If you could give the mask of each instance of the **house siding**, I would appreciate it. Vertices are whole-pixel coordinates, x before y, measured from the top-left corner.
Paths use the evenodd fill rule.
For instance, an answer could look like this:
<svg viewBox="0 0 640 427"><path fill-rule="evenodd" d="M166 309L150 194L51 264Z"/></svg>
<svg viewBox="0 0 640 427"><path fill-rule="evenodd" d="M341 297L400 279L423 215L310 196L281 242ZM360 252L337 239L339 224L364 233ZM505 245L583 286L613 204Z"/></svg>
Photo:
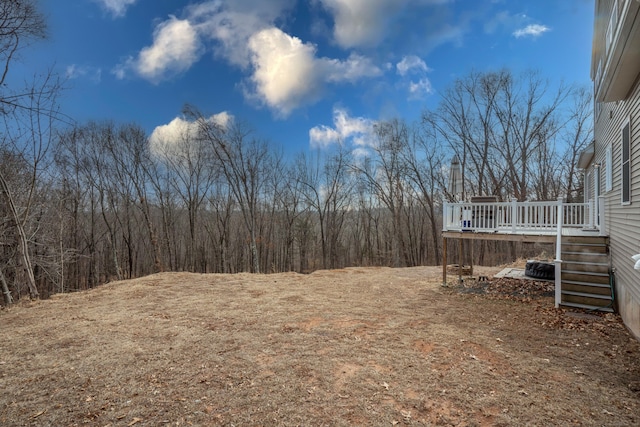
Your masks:
<svg viewBox="0 0 640 427"><path fill-rule="evenodd" d="M631 94L623 101L601 104L602 111L595 121L594 134L596 142L594 160L589 169L593 170L595 163L605 165L607 147L612 143L612 191L605 191L605 179L600 180L600 194L606 198L605 214L610 240L611 263L615 273L617 307L626 325L636 337L640 339L640 272L633 269L632 255L640 252L640 84L637 80ZM628 119L630 123L631 163L630 185L631 189L631 204L622 205L622 184L622 128ZM602 169L601 175L603 179L606 171Z"/></svg>

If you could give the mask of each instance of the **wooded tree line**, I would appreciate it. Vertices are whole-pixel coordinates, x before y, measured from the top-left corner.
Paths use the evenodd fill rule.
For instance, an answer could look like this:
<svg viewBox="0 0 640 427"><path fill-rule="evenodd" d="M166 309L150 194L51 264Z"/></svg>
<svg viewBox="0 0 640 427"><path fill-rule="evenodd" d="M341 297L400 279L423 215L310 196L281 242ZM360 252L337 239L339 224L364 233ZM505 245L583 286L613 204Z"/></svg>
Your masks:
<svg viewBox="0 0 640 427"><path fill-rule="evenodd" d="M365 155L340 141L328 149L285 156L276 144L259 139L249 126L236 119L223 123L189 106L182 116L187 125L179 135L153 139L136 123L92 122L77 125L57 111L58 82L49 74L36 80L25 90L0 92L1 116L5 123L0 150L0 276L5 304L25 295L33 297L90 288L111 280L131 278L161 271L224 272L308 272L316 269L367 265L408 266L440 264L442 202L455 197L447 192L448 166L455 153L464 163L464 196L496 195L503 200L552 200L562 196L571 201L582 198L581 174L576 169L577 156L591 139L591 96L588 90L552 85L534 71L517 76L507 69L494 72L473 72L457 80L443 94L438 108L424 112L419 123L408 123L401 118L377 122L369 135ZM0 35L0 47L7 71L19 40L43 36L45 27L40 15L28 9L29 1L3 3L5 17L19 12L33 20L29 25L16 21L15 38ZM505 262L514 256L513 246L484 242L476 262Z"/></svg>

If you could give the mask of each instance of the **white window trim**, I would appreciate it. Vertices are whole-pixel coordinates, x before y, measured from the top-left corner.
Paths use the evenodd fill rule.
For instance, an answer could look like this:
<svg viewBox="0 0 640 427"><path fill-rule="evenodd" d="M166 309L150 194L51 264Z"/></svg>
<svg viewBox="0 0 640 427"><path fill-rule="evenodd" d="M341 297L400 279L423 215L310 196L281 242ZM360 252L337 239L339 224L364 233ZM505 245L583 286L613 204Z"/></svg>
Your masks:
<svg viewBox="0 0 640 427"><path fill-rule="evenodd" d="M631 128L631 122L628 117L623 123L620 128L620 137L621 135L620 144L621 151L620 160L620 181L621 189L620 187L621 205L625 206L632 204L631 177L631 165L631 145L632 147L631 137L632 133ZM628 154L627 152L629 172L628 193L629 200L625 201L624 198L625 197L624 190L624 166L626 162L624 162L624 141L623 143L624 136L623 132L625 127L629 126Z"/></svg>

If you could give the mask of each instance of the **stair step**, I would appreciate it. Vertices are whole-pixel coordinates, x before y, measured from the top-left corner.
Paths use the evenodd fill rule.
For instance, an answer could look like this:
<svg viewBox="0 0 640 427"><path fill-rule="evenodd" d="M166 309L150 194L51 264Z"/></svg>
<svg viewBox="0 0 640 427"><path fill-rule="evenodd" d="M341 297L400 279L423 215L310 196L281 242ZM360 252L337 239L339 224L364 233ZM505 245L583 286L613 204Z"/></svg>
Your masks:
<svg viewBox="0 0 640 427"><path fill-rule="evenodd" d="M581 252L577 253L573 252L563 252L560 256L561 262L567 262L589 264L593 264L604 265L609 266L609 254L602 253L584 252L586 253Z"/></svg>
<svg viewBox="0 0 640 427"><path fill-rule="evenodd" d="M597 266L601 266L608 267L610 263L602 262L580 261L581 260L564 260L563 258L562 263L580 264Z"/></svg>
<svg viewBox="0 0 640 427"><path fill-rule="evenodd" d="M564 261L563 259L561 272L579 272L585 274L593 273L593 274L597 273L598 275L609 276L609 264L593 263L586 263L570 261Z"/></svg>
<svg viewBox="0 0 640 427"><path fill-rule="evenodd" d="M583 254L607 254L607 245L578 245L570 244L568 245L562 245L561 252L565 253L572 252L577 252Z"/></svg>
<svg viewBox="0 0 640 427"><path fill-rule="evenodd" d="M575 244L584 243L588 243L586 244L592 243L607 244L608 237L604 236L563 236L563 243L566 242Z"/></svg>
<svg viewBox="0 0 640 427"><path fill-rule="evenodd" d="M610 281L608 273L604 275L596 274L592 274L588 272L561 272L561 281L577 281L586 283L590 283L603 284L608 285Z"/></svg>
<svg viewBox="0 0 640 427"><path fill-rule="evenodd" d="M604 307L588 305L589 304L584 304L568 302L562 302L560 305L569 307L578 308L589 310L598 311L613 312L614 310L610 307L606 306Z"/></svg>
<svg viewBox="0 0 640 427"><path fill-rule="evenodd" d="M607 300L611 300L611 296L609 295L604 295L588 293L572 291L567 291L563 290L561 292L563 295L567 295L579 297L590 298Z"/></svg>
<svg viewBox="0 0 640 427"><path fill-rule="evenodd" d="M588 286L600 288L610 288L610 284L598 283L587 282L568 280L561 280L561 284L566 284L584 286Z"/></svg>
<svg viewBox="0 0 640 427"><path fill-rule="evenodd" d="M561 285L561 289L565 291L582 292L580 293L594 294L605 295L609 297L611 296L611 288L607 285L603 285L595 286L591 284L575 284L563 282Z"/></svg>
<svg viewBox="0 0 640 427"><path fill-rule="evenodd" d="M605 277L609 278L609 273L608 273L589 271L569 270L561 270L562 273L571 274L585 275L590 276Z"/></svg>

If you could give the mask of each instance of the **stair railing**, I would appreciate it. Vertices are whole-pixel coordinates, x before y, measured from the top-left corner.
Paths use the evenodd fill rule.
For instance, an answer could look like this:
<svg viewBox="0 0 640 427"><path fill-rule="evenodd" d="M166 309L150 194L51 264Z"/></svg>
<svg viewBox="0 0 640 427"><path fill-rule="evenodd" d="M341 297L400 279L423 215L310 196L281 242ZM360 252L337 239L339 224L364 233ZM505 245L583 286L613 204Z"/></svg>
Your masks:
<svg viewBox="0 0 640 427"><path fill-rule="evenodd" d="M556 254L554 262L555 268L555 308L558 308L561 302L561 273L562 263L561 259L562 237L563 219L564 215L563 198L558 196L557 203L557 222L556 245Z"/></svg>

